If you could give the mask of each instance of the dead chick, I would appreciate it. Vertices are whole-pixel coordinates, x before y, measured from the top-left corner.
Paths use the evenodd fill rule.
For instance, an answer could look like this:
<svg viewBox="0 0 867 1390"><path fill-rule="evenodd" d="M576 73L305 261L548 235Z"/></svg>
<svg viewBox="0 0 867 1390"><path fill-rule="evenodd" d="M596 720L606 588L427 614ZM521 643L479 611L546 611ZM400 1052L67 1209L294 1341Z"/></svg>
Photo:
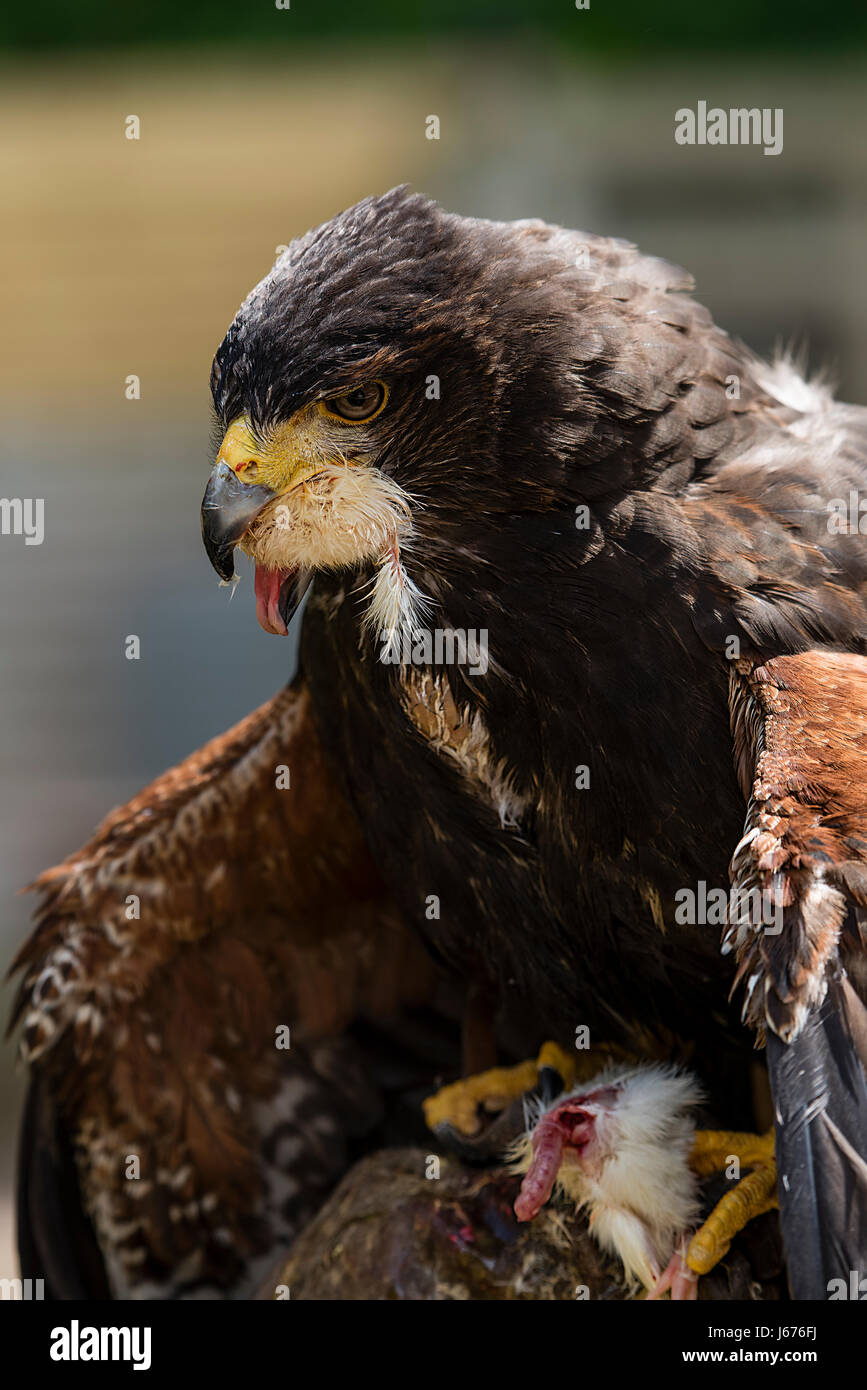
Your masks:
<svg viewBox="0 0 867 1390"><path fill-rule="evenodd" d="M698 1276L686 1264L686 1247L699 1219L698 1179L690 1164L696 1131L693 1112L703 1097L694 1076L669 1065L644 1065L609 1069L558 1098L552 1106L540 1101L530 1102L526 1131L510 1151L514 1170L525 1174L514 1208L519 1221L533 1220L554 1192L589 1212L589 1227L600 1248L619 1257L629 1286L643 1286L653 1298L670 1289L672 1299L695 1299Z"/></svg>

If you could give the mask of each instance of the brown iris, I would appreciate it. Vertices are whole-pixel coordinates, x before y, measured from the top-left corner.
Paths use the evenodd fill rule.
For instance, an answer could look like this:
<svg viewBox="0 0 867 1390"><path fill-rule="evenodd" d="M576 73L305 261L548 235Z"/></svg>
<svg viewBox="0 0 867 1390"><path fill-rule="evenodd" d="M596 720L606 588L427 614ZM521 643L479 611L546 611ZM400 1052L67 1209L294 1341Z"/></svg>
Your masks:
<svg viewBox="0 0 867 1390"><path fill-rule="evenodd" d="M367 422L376 416L384 407L387 397L387 389L383 383L378 381L361 384L342 394L330 397L322 402L323 408L330 414L348 422L359 423Z"/></svg>

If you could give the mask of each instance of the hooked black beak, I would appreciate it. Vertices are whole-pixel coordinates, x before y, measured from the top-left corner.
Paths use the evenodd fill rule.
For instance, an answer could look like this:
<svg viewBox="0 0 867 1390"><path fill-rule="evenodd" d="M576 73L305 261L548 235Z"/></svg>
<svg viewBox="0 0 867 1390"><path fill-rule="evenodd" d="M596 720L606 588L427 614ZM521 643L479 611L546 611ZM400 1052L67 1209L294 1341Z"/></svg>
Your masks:
<svg viewBox="0 0 867 1390"><path fill-rule="evenodd" d="M214 466L203 499L201 511L202 536L209 560L221 579L228 581L234 576L233 547L242 537L262 510L276 495L270 488L261 485L243 484L229 466L223 461Z"/></svg>

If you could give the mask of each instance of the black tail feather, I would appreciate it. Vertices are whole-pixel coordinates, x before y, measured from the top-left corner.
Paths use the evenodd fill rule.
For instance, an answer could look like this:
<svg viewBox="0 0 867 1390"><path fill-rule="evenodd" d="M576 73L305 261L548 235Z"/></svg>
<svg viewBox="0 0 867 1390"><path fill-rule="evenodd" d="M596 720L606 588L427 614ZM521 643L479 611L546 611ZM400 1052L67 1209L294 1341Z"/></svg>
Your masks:
<svg viewBox="0 0 867 1390"><path fill-rule="evenodd" d="M105 1268L90 1221L83 1210L72 1149L55 1106L38 1078L33 1079L28 1090L21 1132L18 1166L18 1243L22 1278L42 1281L46 1300L110 1299L110 1293Z"/></svg>
<svg viewBox="0 0 867 1390"><path fill-rule="evenodd" d="M772 1034L768 1036L768 1062L775 1107L776 1146L782 1226L792 1295L799 1300L826 1300L839 1279L850 1289L853 1271L859 1281L867 1277L867 1061L867 1012L846 980L833 981L825 1001L793 1042L786 1044Z"/></svg>

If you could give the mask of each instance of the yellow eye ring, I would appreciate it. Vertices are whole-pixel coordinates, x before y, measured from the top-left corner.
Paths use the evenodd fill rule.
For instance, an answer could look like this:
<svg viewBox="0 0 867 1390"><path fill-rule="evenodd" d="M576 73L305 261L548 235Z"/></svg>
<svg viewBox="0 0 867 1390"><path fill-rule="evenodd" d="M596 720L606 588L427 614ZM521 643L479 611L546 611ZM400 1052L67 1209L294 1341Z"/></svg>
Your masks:
<svg viewBox="0 0 867 1390"><path fill-rule="evenodd" d="M386 406L389 396L388 388L382 380L363 383L337 395L319 401L318 405L325 415L344 424L367 424L378 416Z"/></svg>

